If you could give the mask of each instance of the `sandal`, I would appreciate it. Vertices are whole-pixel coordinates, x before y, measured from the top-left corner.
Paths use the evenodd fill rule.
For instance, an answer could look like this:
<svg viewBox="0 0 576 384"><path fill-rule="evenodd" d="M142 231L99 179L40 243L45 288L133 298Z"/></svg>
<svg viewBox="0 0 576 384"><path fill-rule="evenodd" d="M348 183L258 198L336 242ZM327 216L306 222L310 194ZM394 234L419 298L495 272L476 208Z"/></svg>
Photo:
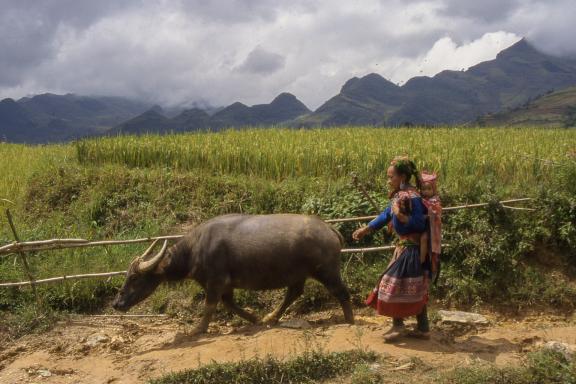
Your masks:
<svg viewBox="0 0 576 384"><path fill-rule="evenodd" d="M384 335L384 341L387 342L393 342L406 335L406 330L404 326L392 326Z"/></svg>
<svg viewBox="0 0 576 384"><path fill-rule="evenodd" d="M407 331L406 334L407 337L415 338L423 340L430 340L431 336L430 332L424 332L417 329L415 329L413 330Z"/></svg>

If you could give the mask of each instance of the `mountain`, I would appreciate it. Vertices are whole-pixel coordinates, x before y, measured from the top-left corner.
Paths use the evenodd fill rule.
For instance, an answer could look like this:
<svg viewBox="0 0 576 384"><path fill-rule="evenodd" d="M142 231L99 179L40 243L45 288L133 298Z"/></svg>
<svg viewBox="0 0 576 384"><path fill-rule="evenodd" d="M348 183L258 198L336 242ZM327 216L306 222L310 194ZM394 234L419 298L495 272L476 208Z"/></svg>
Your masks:
<svg viewBox="0 0 576 384"><path fill-rule="evenodd" d="M249 107L241 103L237 102L225 108L214 114L210 120L210 127L217 129L229 127L275 125L284 123L311 112L306 106L293 95L289 93L282 93L275 98L270 104L260 104Z"/></svg>
<svg viewBox="0 0 576 384"><path fill-rule="evenodd" d="M148 133L169 132L171 129L171 120L164 116L161 108L156 106L141 114L107 131L107 133L111 135L124 134L139 134Z"/></svg>
<svg viewBox="0 0 576 384"><path fill-rule="evenodd" d="M132 134L181 132L203 130L217 130L235 127L278 125L292 127L355 125L395 126L400 125L437 125L473 123L494 124L499 121L505 124L526 119L532 122L549 121L560 124L569 124L572 109L559 105L572 102L572 91L559 92L563 89L576 86L576 59L553 56L540 52L524 39L499 53L495 59L478 64L465 71L443 71L432 77L416 77L399 86L374 73L348 80L339 93L312 112L292 94L282 93L269 103L250 106L237 102L223 108L209 109L193 104L193 108L174 107L168 110L123 98L44 94L17 100L7 99L0 101L0 141L32 143L58 142L105 134Z"/></svg>
<svg viewBox="0 0 576 384"><path fill-rule="evenodd" d="M196 130L207 129L209 125L210 116L203 110L196 108L185 110L179 114L172 118L168 118L160 107L156 106L142 114L116 126L106 132L108 135L129 134L147 134L145 133L158 134L192 131Z"/></svg>
<svg viewBox="0 0 576 384"><path fill-rule="evenodd" d="M185 110L181 113L173 118L171 122L174 130L176 132L192 131L193 130L205 129L209 127L210 116L205 110L198 108L193 108Z"/></svg>
<svg viewBox="0 0 576 384"><path fill-rule="evenodd" d="M109 130L107 134L135 134L181 132L203 130L216 130L234 127L261 126L284 124L296 118L310 113L311 111L293 95L288 93L281 93L271 103L255 105L250 107L238 102L232 104L216 112L211 117L206 111L196 108L189 109L172 118L168 118L156 107Z"/></svg>
<svg viewBox="0 0 576 384"><path fill-rule="evenodd" d="M378 75L373 73L361 78L356 77L347 81L342 88L340 94L330 99L309 116L298 122L310 121L314 124L330 126L353 124L372 125L381 125L386 114L393 113L399 109L405 101L400 87Z"/></svg>
<svg viewBox="0 0 576 384"><path fill-rule="evenodd" d="M37 129L37 125L26 110L22 106L12 99L8 98L0 101L0 141L25 142L26 139L34 135Z"/></svg>
<svg viewBox="0 0 576 384"><path fill-rule="evenodd" d="M472 121L479 116L518 106L535 97L549 91L576 85L576 60L551 56L540 52L524 39L499 53L494 60L483 62L464 71L443 71L432 77L414 77L401 86L396 85L377 74L370 74L361 78L354 78L346 82L339 93L321 106L313 113L297 120L296 124L302 126L311 126L315 125L330 126L353 124L358 125L415 125L460 124Z"/></svg>
<svg viewBox="0 0 576 384"><path fill-rule="evenodd" d="M478 119L478 124L486 126L519 126L544 125L554 127L576 127L576 87L572 87L562 90L548 93L525 103L521 106L510 110L484 116Z"/></svg>
<svg viewBox="0 0 576 384"><path fill-rule="evenodd" d="M32 143L62 142L82 137L100 134L115 125L145 111L150 106L143 103L119 97L81 96L70 94L62 95L46 94L22 98L17 101L6 99L0 101L0 140L13 142Z"/></svg>

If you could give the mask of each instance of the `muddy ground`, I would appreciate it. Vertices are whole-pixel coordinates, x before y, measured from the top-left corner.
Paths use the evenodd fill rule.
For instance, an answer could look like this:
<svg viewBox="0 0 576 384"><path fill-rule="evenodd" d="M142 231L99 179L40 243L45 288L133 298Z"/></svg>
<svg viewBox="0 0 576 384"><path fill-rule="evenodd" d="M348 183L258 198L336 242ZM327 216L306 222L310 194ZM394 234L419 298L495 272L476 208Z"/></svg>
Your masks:
<svg viewBox="0 0 576 384"><path fill-rule="evenodd" d="M288 358L307 350L342 351L357 348L366 348L389 356L388 367L391 371L413 369L413 364L406 361L418 362L433 370L447 370L481 361L491 362L500 366L521 363L522 356L540 343L553 340L576 345L576 322L574 318L544 315L526 317L521 320L504 320L488 314L490 324L484 327L435 324L430 341L405 339L395 344L384 344L382 337L390 322L367 311L357 315L357 325L339 324L339 312L326 311L305 316L307 329L248 325L238 322L221 321L213 323L207 335L172 342L187 328L175 319L165 318L130 318L75 316L59 323L48 333L27 336L0 346L0 383L141 383L169 372L192 368L213 361L233 361L271 354L279 358Z"/></svg>

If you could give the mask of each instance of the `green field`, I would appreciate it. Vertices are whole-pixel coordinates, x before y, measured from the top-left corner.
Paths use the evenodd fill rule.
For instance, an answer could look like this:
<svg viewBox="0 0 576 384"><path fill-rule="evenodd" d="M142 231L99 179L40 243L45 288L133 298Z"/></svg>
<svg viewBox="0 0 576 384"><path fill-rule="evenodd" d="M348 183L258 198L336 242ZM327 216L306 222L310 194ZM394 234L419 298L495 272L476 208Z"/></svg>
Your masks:
<svg viewBox="0 0 576 384"><path fill-rule="evenodd" d="M445 241L452 246L444 252L444 273L433 294L444 304L505 306L517 310L538 305L570 312L576 300L575 270L576 266L576 130L529 128L516 129L438 128L383 129L362 127L304 130L262 129L164 136L121 137L86 140L66 145L32 146L0 144L0 205L12 210L20 236L27 240L60 237L79 237L91 239L124 238L181 232L186 225L229 212L261 213L282 212L314 213L326 218L371 214L374 209L350 183L350 172L356 172L382 207L386 203L385 170L392 156L407 154L414 158L420 167L438 172L444 206L487 201L492 203L488 209L467 210L446 214L444 219ZM123 269L145 245L45 252L31 256L32 271L38 278L69 274ZM53 311L98 312L109 310L108 303L123 279L117 278L41 286L39 293L46 308ZM353 259L345 276L358 306L386 263L388 253L364 255L364 264ZM0 316L7 319L0 328L15 334L25 332L27 323L13 313L27 314L33 299L29 289L17 289L0 289ZM180 313L187 307L180 300L186 289L200 292L188 283L176 289L166 287L158 291L140 310L157 312ZM305 311L332 304L332 300L323 289L312 283L294 310ZM17 281L26 279L13 255L0 259L0 281ZM496 204L496 200L528 196L536 199L528 205L536 212L506 210ZM264 312L270 301L266 295L240 291L238 301ZM13 240L3 214L1 218L0 245ZM388 244L392 236L381 233L366 239L363 244ZM358 224L349 223L338 226L351 245L350 234ZM546 270L539 265L542 254L551 260ZM191 300L199 300L197 293Z"/></svg>
<svg viewBox="0 0 576 384"><path fill-rule="evenodd" d="M244 175L276 180L299 177L318 177L331 180L346 178L353 171L368 180L382 180L390 159L397 155L406 154L414 158L420 167L438 172L442 178L441 185L449 192L466 194L486 183L493 183L504 193L522 193L527 189L532 192L539 184L549 182L554 178L555 170L549 162L566 162L567 156L575 147L576 133L572 130L520 129L515 130L451 128L425 129L421 128L379 129L359 127L317 130L262 130L234 131L212 134L130 137L120 137L79 142L76 146L80 163L87 165L112 163L141 168L162 167L182 171L204 171L218 175Z"/></svg>

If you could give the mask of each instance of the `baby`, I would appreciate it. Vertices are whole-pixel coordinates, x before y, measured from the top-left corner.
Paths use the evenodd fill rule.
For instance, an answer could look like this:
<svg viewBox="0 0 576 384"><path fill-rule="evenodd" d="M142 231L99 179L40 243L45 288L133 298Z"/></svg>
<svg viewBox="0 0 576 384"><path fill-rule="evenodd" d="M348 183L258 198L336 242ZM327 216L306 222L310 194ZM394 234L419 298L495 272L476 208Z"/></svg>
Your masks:
<svg viewBox="0 0 576 384"><path fill-rule="evenodd" d="M430 252L430 257L432 272L432 277L434 281L438 275L441 249L441 216L442 208L440 199L437 190L437 175L434 173L422 172L421 176L420 191L423 203L426 207L428 211L429 229L421 236L420 250L421 260L423 264Z"/></svg>

